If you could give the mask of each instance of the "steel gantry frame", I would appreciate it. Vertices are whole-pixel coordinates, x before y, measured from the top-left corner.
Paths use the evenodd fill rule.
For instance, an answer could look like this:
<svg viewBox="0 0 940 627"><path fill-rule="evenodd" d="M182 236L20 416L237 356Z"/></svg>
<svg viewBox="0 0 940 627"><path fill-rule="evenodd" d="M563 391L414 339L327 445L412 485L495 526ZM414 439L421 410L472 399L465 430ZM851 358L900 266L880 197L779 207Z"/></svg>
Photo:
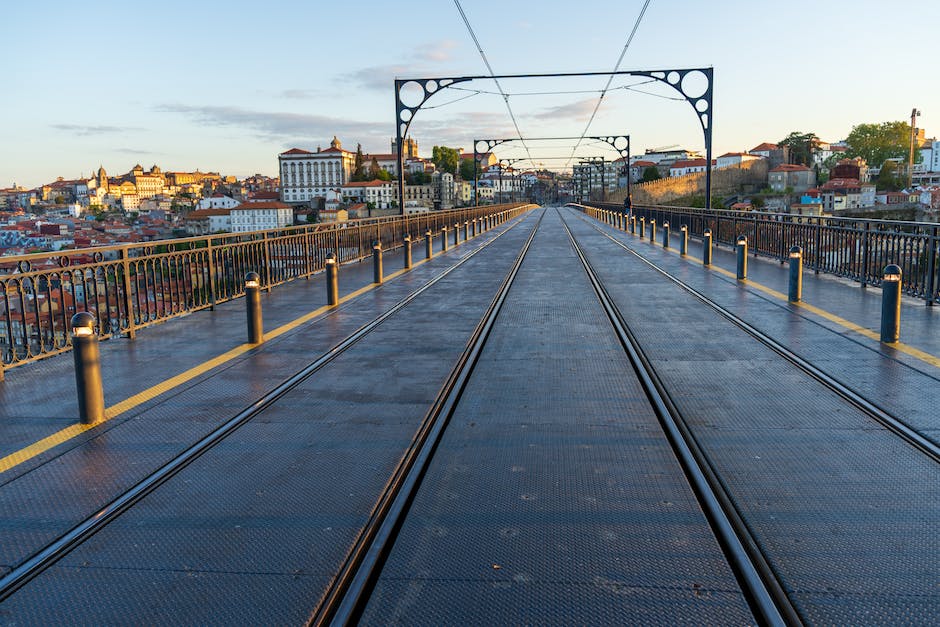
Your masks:
<svg viewBox="0 0 940 627"><path fill-rule="evenodd" d="M519 141L551 141L582 140L587 139L605 142L622 157L627 165L627 207L632 206L632 188L629 170L631 153L630 135L605 135L601 136L559 137L542 137L474 139L474 203L477 204L477 197L478 177L477 166L479 155L490 153L494 147L510 142ZM481 143L486 150L480 153ZM517 159L521 161L526 159Z"/></svg>
<svg viewBox="0 0 940 627"><path fill-rule="evenodd" d="M696 113L703 131L706 153L706 208L710 208L711 202L713 92L713 67L699 68L656 70L627 70L607 72L544 73L497 75L476 75L472 76L395 79L396 123L396 147L398 168L399 202L400 211L404 213L404 190L403 143L415 115L432 96L453 85L478 80L585 77L590 76L643 76L667 85L678 91ZM411 84L418 86L422 93L418 104L406 105L402 100L402 89ZM699 75L707 81L703 90L694 89L694 82Z"/></svg>

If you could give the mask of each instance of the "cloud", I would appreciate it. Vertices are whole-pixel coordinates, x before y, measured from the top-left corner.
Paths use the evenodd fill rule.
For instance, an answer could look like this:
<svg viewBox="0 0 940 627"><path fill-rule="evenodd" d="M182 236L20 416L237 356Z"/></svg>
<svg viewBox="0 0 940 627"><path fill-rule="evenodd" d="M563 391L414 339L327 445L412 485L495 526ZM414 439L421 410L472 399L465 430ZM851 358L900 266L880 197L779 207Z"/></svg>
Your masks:
<svg viewBox="0 0 940 627"><path fill-rule="evenodd" d="M114 150L114 152L126 154L137 155L150 155L165 154L161 153L147 150L143 150L128 148L119 148Z"/></svg>
<svg viewBox="0 0 940 627"><path fill-rule="evenodd" d="M394 78L400 76L409 75L414 76L422 72L415 73L413 66L405 65L382 65L363 68L352 73L350 77L354 83L358 83L362 88L387 91L392 93L394 89Z"/></svg>
<svg viewBox="0 0 940 627"><path fill-rule="evenodd" d="M142 130L138 128L101 125L87 125L65 124L52 124L51 128L62 131L73 133L80 136L87 136L103 134L118 133L137 130Z"/></svg>
<svg viewBox="0 0 940 627"><path fill-rule="evenodd" d="M578 118L590 116L594 109L597 103L597 99L585 99L579 101L546 109L538 113L531 114L531 117L542 120L546 120L550 119L559 121L571 118Z"/></svg>
<svg viewBox="0 0 940 627"><path fill-rule="evenodd" d="M451 40L441 40L441 41L424 44L418 47L414 54L414 58L421 61L430 62L440 62L451 61L452 57L451 51L459 46L458 42Z"/></svg>
<svg viewBox="0 0 940 627"><path fill-rule="evenodd" d="M410 57L410 61L400 63L371 66L363 68L352 73L349 77L362 87L369 89L393 91L393 82L396 77L417 77L440 74L438 70L432 69L434 64L450 61L453 57L452 51L459 47L459 43L453 40L442 40L421 45L414 49Z"/></svg>
<svg viewBox="0 0 940 627"><path fill-rule="evenodd" d="M179 104L164 104L156 107L157 112L183 114L201 124L219 127L232 127L250 130L260 137L268 139L300 141L307 140L312 142L321 141L334 135L351 137L372 136L386 137L393 124L387 123L353 121L347 118L287 112L273 112L257 111L229 106L194 106Z"/></svg>
<svg viewBox="0 0 940 627"><path fill-rule="evenodd" d="M289 99L299 99L303 100L316 98L321 95L319 91L307 89L289 89L281 92L281 97Z"/></svg>

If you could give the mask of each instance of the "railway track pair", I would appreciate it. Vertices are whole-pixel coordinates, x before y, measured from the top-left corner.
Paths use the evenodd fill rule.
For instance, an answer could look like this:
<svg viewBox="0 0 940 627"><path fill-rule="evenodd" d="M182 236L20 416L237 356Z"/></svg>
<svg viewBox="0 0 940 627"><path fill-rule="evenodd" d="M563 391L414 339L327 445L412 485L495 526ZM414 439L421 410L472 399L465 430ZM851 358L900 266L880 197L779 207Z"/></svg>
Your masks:
<svg viewBox="0 0 940 627"><path fill-rule="evenodd" d="M366 523L309 620L311 625L356 623L362 612L443 435L467 385L539 227L541 219L532 230L450 374L378 499ZM762 625L802 624L802 619L747 524L737 510L728 489L695 438L617 306L566 223L567 234L600 303L651 404L740 585L754 615ZM371 321L224 425L8 574L0 582L0 599L4 599L187 466L348 349L452 271L458 264ZM893 420L900 424L893 431L934 460L938 459L936 446L915 431L844 386L830 384L831 377L670 275L669 280L690 292L735 325L835 391L856 408L874 407L870 415L886 425Z"/></svg>

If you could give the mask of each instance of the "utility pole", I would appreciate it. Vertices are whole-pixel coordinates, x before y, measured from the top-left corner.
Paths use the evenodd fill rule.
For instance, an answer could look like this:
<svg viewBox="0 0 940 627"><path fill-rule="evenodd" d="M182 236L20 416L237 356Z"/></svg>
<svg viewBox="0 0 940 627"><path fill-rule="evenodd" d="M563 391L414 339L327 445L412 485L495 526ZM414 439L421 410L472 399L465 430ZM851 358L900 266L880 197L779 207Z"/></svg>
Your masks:
<svg viewBox="0 0 940 627"><path fill-rule="evenodd" d="M914 147L916 135L916 117L921 115L921 113L915 106L911 113L911 120L910 127L911 125L910 147L908 169L908 191L910 191L912 187L912 179L914 163Z"/></svg>

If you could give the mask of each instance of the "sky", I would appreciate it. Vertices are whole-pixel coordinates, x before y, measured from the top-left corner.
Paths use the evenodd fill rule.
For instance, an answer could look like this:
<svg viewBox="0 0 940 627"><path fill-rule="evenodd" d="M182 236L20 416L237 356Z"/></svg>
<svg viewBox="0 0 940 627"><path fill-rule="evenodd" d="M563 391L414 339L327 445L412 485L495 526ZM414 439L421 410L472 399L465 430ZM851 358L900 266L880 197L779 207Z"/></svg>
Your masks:
<svg viewBox="0 0 940 627"><path fill-rule="evenodd" d="M491 75L453 0L427 0L334 2L290 0L268 3L164 0L156 5L99 0L11 0L4 5L4 35L0 40L0 71L5 87L0 104L0 185L32 187L61 178L88 176L102 164L111 175L125 173L137 164L175 171L203 170L242 177L256 173L277 175L277 154L295 146L313 151L338 137L345 149L387 153L395 133L394 79ZM916 0L896 6L880 1L650 0L619 66L620 71L714 68L713 155L748 150L765 141L777 142L792 131L813 132L826 141L844 140L855 124L908 120L914 106L922 112L917 124L931 137L940 134L940 84L935 75L936 29L940 22L940 1ZM617 157L604 143L579 137L629 135L633 155L650 148L672 146L704 151L703 131L693 107L671 86L634 75L542 79L475 80L437 91L413 118L409 132L427 158L436 144L473 150L474 140L523 138L496 148L496 156L556 169L582 158ZM505 2L461 0L460 4L495 75L613 71L647 0Z"/></svg>

